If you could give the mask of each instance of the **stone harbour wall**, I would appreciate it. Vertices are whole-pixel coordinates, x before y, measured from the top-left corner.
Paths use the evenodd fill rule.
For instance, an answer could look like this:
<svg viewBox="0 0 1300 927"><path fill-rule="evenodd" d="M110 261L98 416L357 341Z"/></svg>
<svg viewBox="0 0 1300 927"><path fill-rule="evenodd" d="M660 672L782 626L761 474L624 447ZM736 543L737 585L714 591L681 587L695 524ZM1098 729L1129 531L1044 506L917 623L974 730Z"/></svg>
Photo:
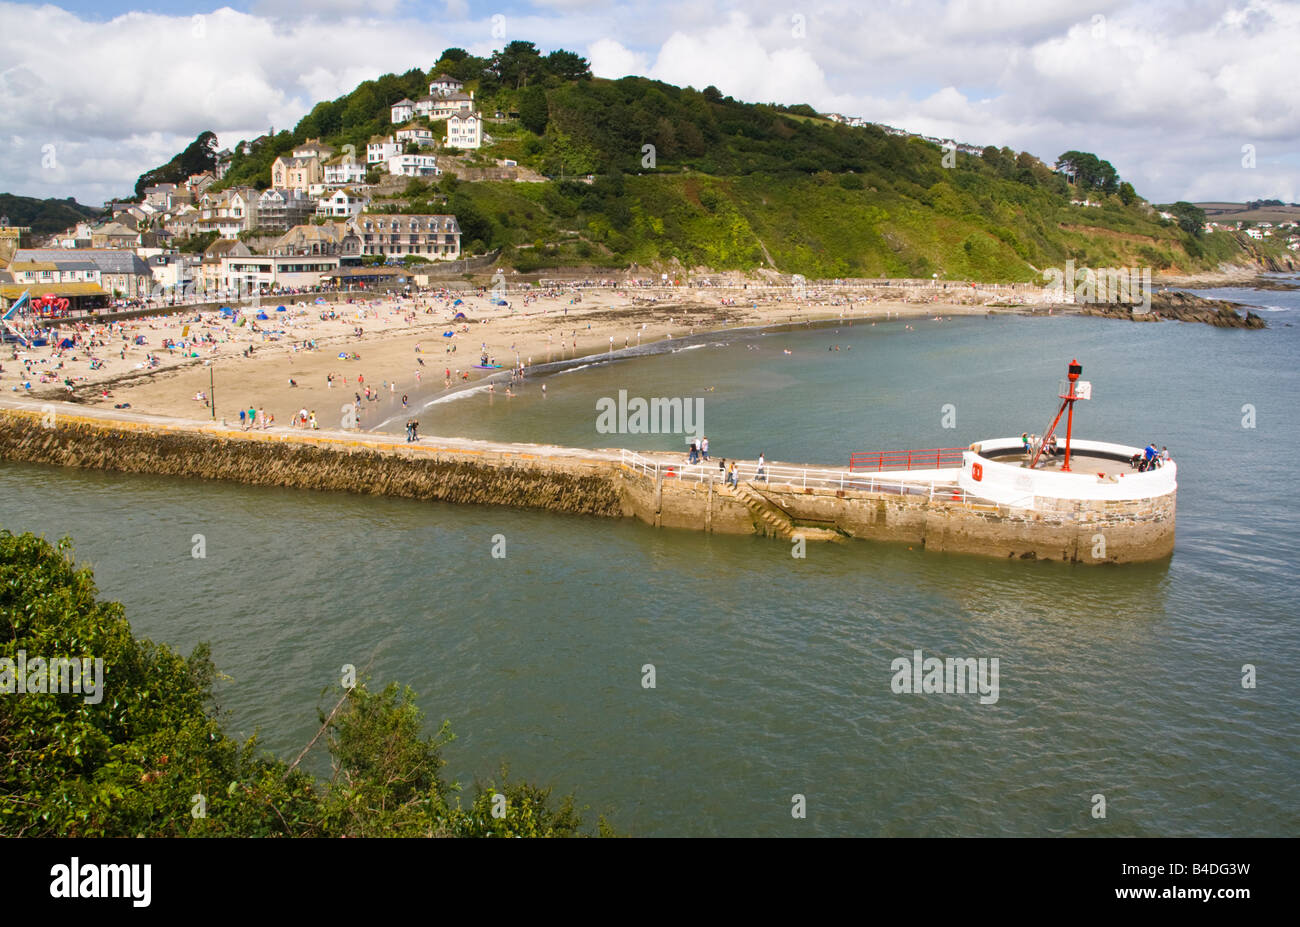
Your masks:
<svg viewBox="0 0 1300 927"><path fill-rule="evenodd" d="M726 534L833 540L857 538L905 543L929 550L1021 559L1097 563L1120 563L1163 559L1174 551L1176 495L1126 502L1069 502L1053 506L1045 499L1032 510L969 502L949 495L896 494L797 488L748 482L737 491L717 480L655 479L621 465L615 454L524 445L438 446L438 437L409 445L386 438L311 432L255 432L58 413L51 428L41 412L0 408L0 459L124 472L243 482L256 485L353 492L467 504L499 505L607 517L632 517L656 527Z"/></svg>
<svg viewBox="0 0 1300 927"><path fill-rule="evenodd" d="M373 445L366 441L319 438L310 433L283 435L169 428L118 421L96 422L59 415L53 428L43 428L40 414L0 411L0 459L106 470L241 482L256 485L364 493L469 504L490 504L615 517L623 515L623 502L606 462L559 461L527 454Z"/></svg>

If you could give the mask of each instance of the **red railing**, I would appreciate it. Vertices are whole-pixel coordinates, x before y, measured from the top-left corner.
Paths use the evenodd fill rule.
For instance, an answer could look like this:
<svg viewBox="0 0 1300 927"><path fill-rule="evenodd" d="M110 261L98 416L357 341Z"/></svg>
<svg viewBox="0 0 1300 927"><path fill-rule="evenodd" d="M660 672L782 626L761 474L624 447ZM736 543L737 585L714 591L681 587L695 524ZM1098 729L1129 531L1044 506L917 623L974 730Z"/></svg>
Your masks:
<svg viewBox="0 0 1300 927"><path fill-rule="evenodd" d="M968 448L937 448L882 452L855 452L850 455L849 471L887 471L921 469L935 469L960 467L962 462L962 453Z"/></svg>

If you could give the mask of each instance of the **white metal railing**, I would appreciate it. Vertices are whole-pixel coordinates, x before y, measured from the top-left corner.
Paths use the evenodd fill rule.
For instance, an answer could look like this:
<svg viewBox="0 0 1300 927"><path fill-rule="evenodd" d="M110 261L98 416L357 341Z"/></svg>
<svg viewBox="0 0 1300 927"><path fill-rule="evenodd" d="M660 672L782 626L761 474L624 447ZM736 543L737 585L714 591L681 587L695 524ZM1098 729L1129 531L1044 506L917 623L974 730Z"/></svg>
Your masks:
<svg viewBox="0 0 1300 927"><path fill-rule="evenodd" d="M738 480L774 488L799 489L817 488L844 491L861 491L901 495L923 495L930 499L953 501L985 501L967 493L957 485L955 477L951 480L898 480L844 470L810 467L792 467L764 465L760 476L756 462L738 462ZM625 468L653 480L670 478L725 483L726 475L714 462L688 463L681 464L655 459L623 448L620 460Z"/></svg>

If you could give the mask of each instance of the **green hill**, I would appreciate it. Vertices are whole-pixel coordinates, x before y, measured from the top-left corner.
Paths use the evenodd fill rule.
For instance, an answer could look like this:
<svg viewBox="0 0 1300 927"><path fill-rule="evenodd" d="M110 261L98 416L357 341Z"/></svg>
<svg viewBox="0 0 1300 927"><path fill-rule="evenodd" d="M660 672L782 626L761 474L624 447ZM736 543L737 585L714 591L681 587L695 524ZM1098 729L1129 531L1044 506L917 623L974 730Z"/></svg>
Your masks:
<svg viewBox="0 0 1300 927"><path fill-rule="evenodd" d="M61 231L81 221L98 218L104 210L77 203L72 197L65 199L39 199L0 192L0 216L7 216L10 225L31 227L35 236L50 235Z"/></svg>
<svg viewBox="0 0 1300 927"><path fill-rule="evenodd" d="M1041 279L1037 269L1074 260L1084 266L1142 266L1186 272L1259 257L1260 245L1227 233L1202 234L1191 210L1184 222L1162 219L1108 163L1087 152L1070 151L1058 159L1075 183L1030 153L988 147L980 155L946 151L919 138L892 135L877 127L850 127L818 118L810 107L743 103L713 89L681 88L643 78L593 79L581 57L560 50L543 57L529 42L515 42L486 60L449 48L427 73L418 69L365 82L347 96L317 104L292 132L285 130L244 152L241 144L223 186L244 182L265 188L273 159L310 137L361 151L371 136L392 131L388 108L397 100L425 95L430 78L444 72L465 81L485 116L493 143L454 162L470 167L489 166L507 157L552 179L544 183L460 182L446 178L434 188L417 181L392 209L452 210L460 219L468 251L504 248L504 262L521 270L574 265L618 267L678 262L689 267L750 270L765 266L811 276L930 276L997 281ZM1099 206L1072 206L1070 200L1086 198ZM446 152L439 163L455 171Z"/></svg>

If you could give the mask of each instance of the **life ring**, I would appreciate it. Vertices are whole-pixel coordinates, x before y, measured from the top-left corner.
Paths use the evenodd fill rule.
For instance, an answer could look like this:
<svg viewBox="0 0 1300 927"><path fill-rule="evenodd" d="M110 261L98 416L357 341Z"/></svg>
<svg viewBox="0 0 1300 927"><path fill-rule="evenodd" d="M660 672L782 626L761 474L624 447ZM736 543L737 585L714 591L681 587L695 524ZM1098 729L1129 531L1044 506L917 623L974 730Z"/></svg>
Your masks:
<svg viewBox="0 0 1300 927"><path fill-rule="evenodd" d="M971 474L974 481L981 481L983 473L982 464L978 462L972 463Z"/></svg>

